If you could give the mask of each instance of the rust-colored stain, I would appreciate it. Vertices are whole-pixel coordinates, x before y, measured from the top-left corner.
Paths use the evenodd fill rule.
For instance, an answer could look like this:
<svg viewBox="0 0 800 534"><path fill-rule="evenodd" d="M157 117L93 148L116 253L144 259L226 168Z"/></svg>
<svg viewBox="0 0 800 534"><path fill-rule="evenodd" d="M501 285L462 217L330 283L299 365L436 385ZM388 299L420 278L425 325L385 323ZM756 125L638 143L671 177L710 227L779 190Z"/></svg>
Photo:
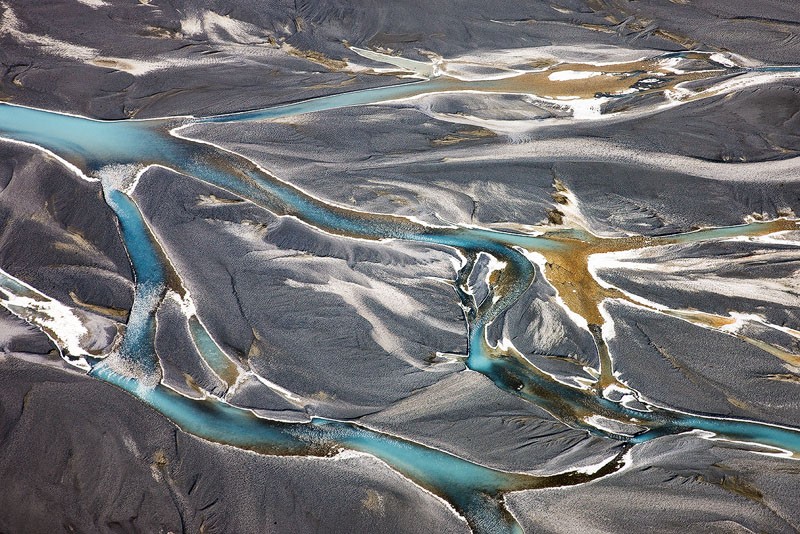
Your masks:
<svg viewBox="0 0 800 534"><path fill-rule="evenodd" d="M704 241L720 238L715 229L705 229L679 234L654 237L643 236L605 237L595 235L582 228L552 224L541 228L545 233L540 236L562 246L536 249L546 260L542 275L558 292L566 307L586 320L597 345L600 361L600 376L597 387L602 388L618 382L612 372L612 363L600 329L605 321L599 309L603 300L609 298L619 299L706 327L719 330L736 322L734 318L695 310L656 309L632 298L615 287L604 287L589 269L589 259L592 255L643 249L652 247ZM763 236L778 232L798 229L798 219L781 218L769 221L757 221L751 224L742 226L736 236ZM763 342L740 336L746 341L793 365L800 366L800 357ZM556 180L554 198L561 205L569 204L569 191Z"/></svg>

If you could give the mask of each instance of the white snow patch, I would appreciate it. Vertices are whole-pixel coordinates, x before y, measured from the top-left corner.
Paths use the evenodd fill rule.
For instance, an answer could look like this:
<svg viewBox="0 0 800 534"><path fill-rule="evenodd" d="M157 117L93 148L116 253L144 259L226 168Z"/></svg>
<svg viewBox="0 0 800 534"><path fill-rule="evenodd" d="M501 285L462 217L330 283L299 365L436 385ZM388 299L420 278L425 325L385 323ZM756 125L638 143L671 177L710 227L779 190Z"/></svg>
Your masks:
<svg viewBox="0 0 800 534"><path fill-rule="evenodd" d="M307 402L304 398L299 396L291 391L271 381L252 371L248 371L240 374L240 376L253 376L261 383L282 397L292 402L301 406Z"/></svg>
<svg viewBox="0 0 800 534"><path fill-rule="evenodd" d="M594 474L607 465L617 457L615 456L609 456L611 457L605 458L594 464L591 464L578 467L574 469L574 472L590 475Z"/></svg>
<svg viewBox="0 0 800 534"><path fill-rule="evenodd" d="M82 339L89 333L82 319L77 315L73 309L43 294L31 286L0 269L0 303L10 311L24 320L40 328L55 342L59 349L65 348L70 356L79 358L78 362L68 361L73 364L85 369L90 368L83 357L90 355L83 347Z"/></svg>
<svg viewBox="0 0 800 534"><path fill-rule="evenodd" d="M82 4L90 7L93 9L97 9L101 7L105 7L110 5L109 3L103 0L75 0Z"/></svg>
<svg viewBox="0 0 800 534"><path fill-rule="evenodd" d="M729 58L721 53L714 53L709 56L709 60L716 62L726 67L730 68L739 66Z"/></svg>
<svg viewBox="0 0 800 534"><path fill-rule="evenodd" d="M579 120L592 120L602 118L602 105L610 99L607 97L603 97L599 98L570 100L567 104L572 108L573 114L573 118Z"/></svg>
<svg viewBox="0 0 800 534"><path fill-rule="evenodd" d="M584 418L585 422L603 431L623 435L632 436L645 429L643 427L630 423L619 421L595 414Z"/></svg>
<svg viewBox="0 0 800 534"><path fill-rule="evenodd" d="M603 72L597 71L585 71L565 70L554 72L548 75L548 79L552 81L558 81L581 80L603 75Z"/></svg>

